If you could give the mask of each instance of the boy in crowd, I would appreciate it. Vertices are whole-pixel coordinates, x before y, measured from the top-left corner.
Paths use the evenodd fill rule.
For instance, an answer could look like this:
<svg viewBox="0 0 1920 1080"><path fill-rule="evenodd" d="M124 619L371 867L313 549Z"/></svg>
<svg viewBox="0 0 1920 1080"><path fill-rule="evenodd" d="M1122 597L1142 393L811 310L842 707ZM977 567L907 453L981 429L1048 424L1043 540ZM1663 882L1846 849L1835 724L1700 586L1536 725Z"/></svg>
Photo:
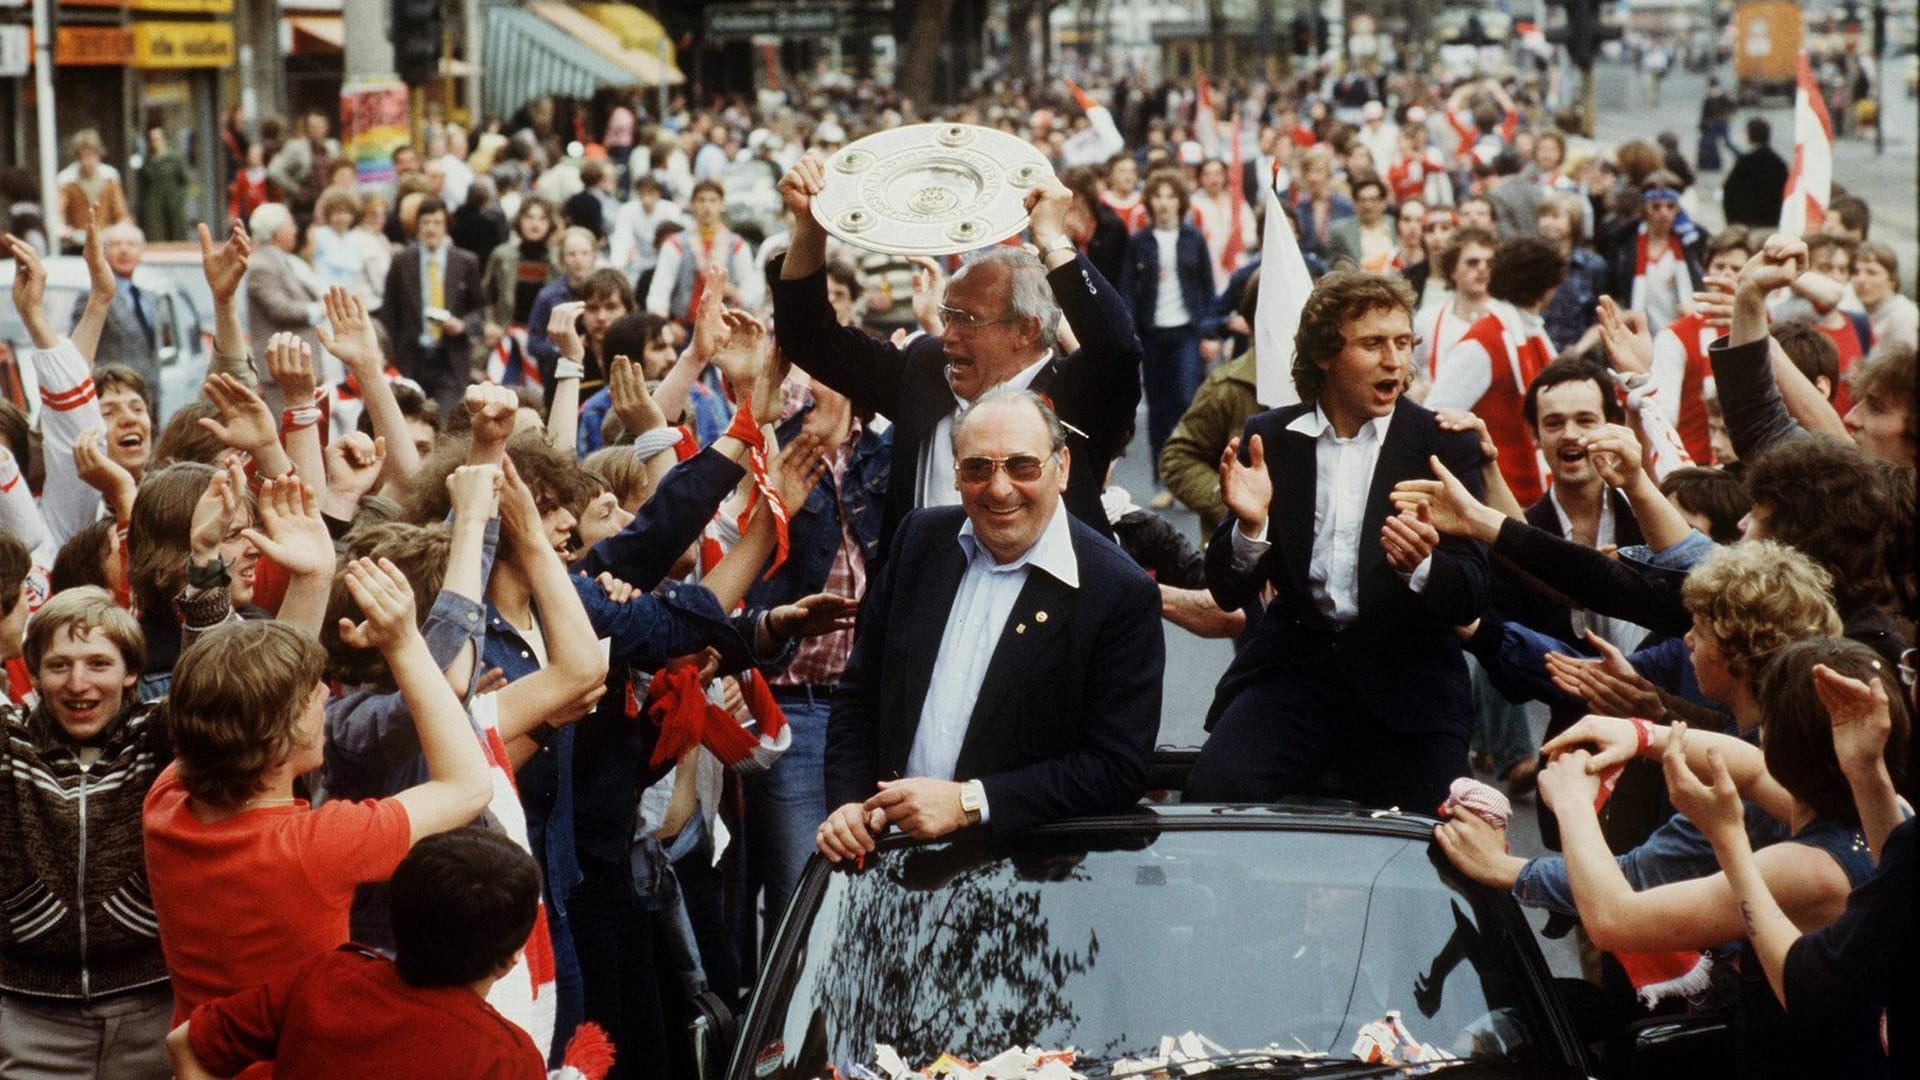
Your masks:
<svg viewBox="0 0 1920 1080"><path fill-rule="evenodd" d="M543 1058L526 1033L486 1004L486 993L513 966L534 922L541 887L533 858L508 838L485 828L467 827L423 840L398 864L389 887L396 957L350 944L311 959L295 975L200 1006L165 1040L178 1080L203 1080L237 1073L258 1062L272 1062L275 1076L285 1080L322 1076L422 1076L534 1080L546 1076Z"/></svg>

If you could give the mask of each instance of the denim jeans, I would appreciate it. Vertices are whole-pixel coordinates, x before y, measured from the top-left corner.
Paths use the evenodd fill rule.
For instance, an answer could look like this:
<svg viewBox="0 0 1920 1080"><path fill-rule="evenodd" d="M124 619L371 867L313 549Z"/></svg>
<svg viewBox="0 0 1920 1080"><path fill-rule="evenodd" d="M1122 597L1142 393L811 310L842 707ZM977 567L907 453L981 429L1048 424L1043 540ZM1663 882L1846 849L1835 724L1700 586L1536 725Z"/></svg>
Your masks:
<svg viewBox="0 0 1920 1080"><path fill-rule="evenodd" d="M1493 686L1484 668L1474 656L1467 654L1466 658L1471 677L1476 717L1471 749L1476 752L1484 752L1493 760L1495 777L1503 777L1514 765L1537 754L1528 725L1525 707L1510 701Z"/></svg>
<svg viewBox="0 0 1920 1080"><path fill-rule="evenodd" d="M831 700L825 689L774 686L773 692L792 733L790 748L763 774L751 779L748 791L748 848L753 876L763 888L764 922L762 948L771 941L806 863L815 851L814 834L828 812L824 787L824 750Z"/></svg>
<svg viewBox="0 0 1920 1080"><path fill-rule="evenodd" d="M1203 375L1200 353L1200 337L1196 327L1191 324L1182 327L1150 329L1143 337L1145 352L1143 381L1148 408L1148 430L1153 466L1157 478L1160 450L1188 407L1201 383Z"/></svg>

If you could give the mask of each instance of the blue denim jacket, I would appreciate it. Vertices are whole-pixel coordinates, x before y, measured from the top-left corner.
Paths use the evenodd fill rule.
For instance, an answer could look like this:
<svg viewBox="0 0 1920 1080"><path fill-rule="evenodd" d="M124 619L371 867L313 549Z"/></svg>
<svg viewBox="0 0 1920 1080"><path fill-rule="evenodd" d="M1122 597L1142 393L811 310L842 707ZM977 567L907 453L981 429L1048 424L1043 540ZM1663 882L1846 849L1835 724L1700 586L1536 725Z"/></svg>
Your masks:
<svg viewBox="0 0 1920 1080"><path fill-rule="evenodd" d="M1710 876L1720 870L1710 842L1685 815L1675 814L1632 850L1615 858L1635 892L1674 882ZM1578 913L1563 856L1546 854L1529 860L1519 873L1511 894L1523 905L1576 916ZM1787 826L1750 803L1744 803L1748 836L1755 849L1783 841L1790 836Z"/></svg>

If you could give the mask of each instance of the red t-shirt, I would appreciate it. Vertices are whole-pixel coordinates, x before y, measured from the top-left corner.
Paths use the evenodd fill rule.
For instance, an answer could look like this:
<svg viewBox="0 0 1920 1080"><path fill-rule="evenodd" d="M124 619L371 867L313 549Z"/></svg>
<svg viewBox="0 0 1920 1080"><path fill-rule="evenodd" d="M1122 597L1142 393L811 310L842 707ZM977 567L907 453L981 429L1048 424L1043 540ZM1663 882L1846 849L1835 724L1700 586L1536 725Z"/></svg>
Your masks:
<svg viewBox="0 0 1920 1080"><path fill-rule="evenodd" d="M294 972L271 983L199 1006L192 1012L189 1039L196 1058L215 1075L233 1075L258 1062L271 1061L274 1080L364 1080L368 1078L433 1077L439 1080L545 1080L544 1060L529 1036L465 986L424 988L405 984L392 961L350 945L310 959Z"/></svg>
<svg viewBox="0 0 1920 1080"><path fill-rule="evenodd" d="M1856 363L1866 354L1865 343L1861 341L1853 321L1850 317L1838 328L1826 326L1824 321L1816 324L1816 328L1834 344L1837 351L1839 376L1834 387L1833 405L1843 418L1851 407L1848 377Z"/></svg>
<svg viewBox="0 0 1920 1080"><path fill-rule="evenodd" d="M169 765L154 782L145 802L143 820L149 881L163 950L177 1003L172 1023L177 1026L201 1003L274 981L349 940L349 910L355 886L388 879L409 849L410 825L404 807L395 799L329 802L313 810L301 799L290 806L252 809L210 824L193 815L175 765Z"/></svg>

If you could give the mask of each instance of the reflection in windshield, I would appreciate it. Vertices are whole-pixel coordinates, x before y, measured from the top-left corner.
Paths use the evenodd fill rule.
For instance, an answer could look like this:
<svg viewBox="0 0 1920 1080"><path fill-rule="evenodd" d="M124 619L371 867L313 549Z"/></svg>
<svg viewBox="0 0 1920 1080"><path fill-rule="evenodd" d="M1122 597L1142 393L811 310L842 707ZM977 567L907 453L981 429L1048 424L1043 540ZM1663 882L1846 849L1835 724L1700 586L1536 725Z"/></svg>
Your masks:
<svg viewBox="0 0 1920 1080"><path fill-rule="evenodd" d="M792 971L761 987L776 1023L746 1053L771 1075L811 1079L850 1063L873 1066L877 1044L890 1045L911 1068L926 1066L945 1054L976 1063L1014 1047L1078 1050L1080 1066L1156 1055L1167 1038L1193 1032L1230 1051L1267 1049L1350 1058L1364 1029L1397 1011L1400 1030L1417 1043L1458 1056L1526 1058L1536 1041L1508 941L1486 939L1469 898L1440 876L1423 841L1297 831L1167 831L1124 850L1091 850L1036 838L989 847L982 839L879 853L862 873L831 873Z"/></svg>

